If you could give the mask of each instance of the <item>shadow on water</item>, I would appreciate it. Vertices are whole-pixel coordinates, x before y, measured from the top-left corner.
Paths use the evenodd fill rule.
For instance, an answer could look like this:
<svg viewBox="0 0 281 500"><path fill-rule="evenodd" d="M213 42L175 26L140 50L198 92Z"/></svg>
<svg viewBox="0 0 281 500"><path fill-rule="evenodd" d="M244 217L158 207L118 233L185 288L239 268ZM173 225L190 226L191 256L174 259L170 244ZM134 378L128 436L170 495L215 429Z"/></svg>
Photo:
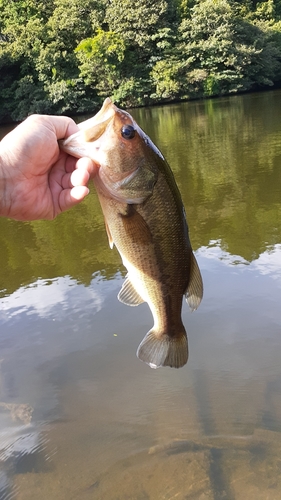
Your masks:
<svg viewBox="0 0 281 500"><path fill-rule="evenodd" d="M263 427L269 430L273 431L280 432L280 420L276 416L276 399L281 401L281 374L273 380L270 380L267 385L265 393L265 408L266 408L263 412L262 417L262 421Z"/></svg>
<svg viewBox="0 0 281 500"><path fill-rule="evenodd" d="M279 490L274 475L279 470L274 467L272 472L268 470L273 464L269 459L272 455L271 444L268 436L257 433L257 436L232 437L215 436L203 438L197 441L175 441L157 446L121 461L100 476L97 480L72 497L84 499L91 498L112 498L116 499L131 498L139 499L144 498L178 498L182 499L205 498L216 500L244 498L255 498L256 492L251 481L254 469L264 476L268 472L269 480L262 490L260 498L264 498L267 490L271 490L273 494L272 498L278 498ZM243 484L243 492L241 496L233 486L240 479ZM279 439L278 445L280 451L280 435L271 435L272 439ZM278 463L277 452L274 461ZM237 476L237 463L240 468ZM232 466L234 471L229 471Z"/></svg>
<svg viewBox="0 0 281 500"><path fill-rule="evenodd" d="M194 389L197 400L198 416L202 426L202 433L207 436L216 435L219 433L214 419L212 415L212 406L208 391L208 378L204 370L194 370ZM218 500L236 500L230 484L229 479L225 472L224 465L224 455L223 450L214 448L209 449L209 475L214 497Z"/></svg>
<svg viewBox="0 0 281 500"><path fill-rule="evenodd" d="M281 496L281 375L280 366L281 346L280 323L281 279L281 207L280 196L281 174L281 138L280 134L281 92L273 92L136 110L132 113L166 156L174 171L186 208L192 242L204 280L205 294L200 309L191 315L184 303L183 320L188 332L190 356L187 366L180 370L152 370L135 357L136 349L152 324L151 314L146 304L131 309L118 302L116 297L124 279L124 269L116 250L110 251L97 198L93 190L85 202L52 222L23 223L0 219L0 500L7 500L218 500L279 500Z"/></svg>

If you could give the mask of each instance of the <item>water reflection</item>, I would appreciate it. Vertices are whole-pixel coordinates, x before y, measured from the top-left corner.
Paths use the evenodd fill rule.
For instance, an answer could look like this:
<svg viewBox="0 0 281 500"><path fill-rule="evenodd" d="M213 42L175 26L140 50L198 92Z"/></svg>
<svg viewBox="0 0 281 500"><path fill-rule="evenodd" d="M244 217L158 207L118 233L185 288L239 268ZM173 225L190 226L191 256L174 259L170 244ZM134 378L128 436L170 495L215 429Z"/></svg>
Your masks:
<svg viewBox="0 0 281 500"><path fill-rule="evenodd" d="M135 357L137 347L153 322L146 304L131 309L118 302L116 297L125 276L118 253L109 249L97 198L93 191L86 202L52 222L21 223L0 219L0 251L2 264L0 274L0 422L0 498L4 500L96 499L111 500L139 499L276 500L281 497L280 455L281 447L281 338L280 333L281 259L279 173L280 146L279 125L281 92L132 111L138 121L150 134L172 165L184 198L193 245L204 280L205 294L200 308L192 315L184 304L183 320L188 332L190 356L187 366L180 370L152 370ZM25 416L24 409L32 408L30 421Z"/></svg>
<svg viewBox="0 0 281 500"><path fill-rule="evenodd" d="M123 280L119 274L112 283L95 274L89 288L68 277L48 281L39 280L2 299L2 312L11 314L8 319L9 329L1 328L1 353L4 357L1 367L1 397L8 401L26 402L35 408L30 425L21 424L0 408L2 434L0 459L4 465L3 485L10 481L2 498L36 498L39 483L42 498L49 498L50 483L59 478L63 493L54 487L52 494L59 498L141 498L144 490L149 498L192 498L204 494L208 498L243 498L242 492L248 491L246 498L258 498L255 483L263 470L264 478L258 484L263 496L269 487L270 468L278 468L280 448L281 391L279 309L281 277L280 273L281 245L266 250L256 261L249 263L239 256L233 256L220 247L220 241L211 241L209 245L200 248L196 254L205 279L206 294L202 309L195 315L184 309L184 321L188 328L191 355L186 371L148 370L135 356L136 347L151 323L149 310L144 305L140 313L136 308L129 309L116 301L116 294ZM68 481L78 468L84 477L75 484L75 494ZM257 281L264 284L262 289L257 288ZM27 482L22 479L27 473L30 477ZM214 286L219 276L219 286Z"/></svg>
<svg viewBox="0 0 281 500"><path fill-rule="evenodd" d="M173 167L181 191L188 216L194 249L207 244L209 240L221 238L231 253L240 255L250 261L264 251L267 244L280 243L281 226L280 197L281 172L280 167L281 147L280 132L281 92L276 92L203 101L173 106L136 110L134 114L137 120L141 121Z"/></svg>
<svg viewBox="0 0 281 500"><path fill-rule="evenodd" d="M34 283L20 288L15 292L1 300L1 311L0 318L1 324L0 347L3 358L0 367L0 429L0 461L5 471L0 483L1 499L13 498L14 486L10 481L15 476L29 473L44 474L53 470L52 458L56 453L56 445L50 442L48 424L55 421L63 422L64 417L60 403L61 386L67 381L73 381L73 375L68 376L68 368L64 374L64 360L70 353L85 352L89 349L99 350L99 345L105 347L108 341L114 339L113 333L105 334L107 321L104 317L95 319L93 325L93 318L100 313L104 305L105 298L116 297L119 282L122 283L121 276L116 275L114 284L104 280L100 273L95 273L90 285L86 286L67 276L51 280L38 279Z"/></svg>
<svg viewBox="0 0 281 500"><path fill-rule="evenodd" d="M28 315L35 314L42 318L51 316L54 320L57 316L59 321L65 321L65 316L69 314L69 308L73 311L78 311L84 307L87 308L91 304L92 311L100 311L103 301L96 288L83 286L68 276L47 280L36 280L36 282L24 287L20 287L17 291L2 299L2 305L1 309L4 321L7 314L7 322L14 316L24 313Z"/></svg>

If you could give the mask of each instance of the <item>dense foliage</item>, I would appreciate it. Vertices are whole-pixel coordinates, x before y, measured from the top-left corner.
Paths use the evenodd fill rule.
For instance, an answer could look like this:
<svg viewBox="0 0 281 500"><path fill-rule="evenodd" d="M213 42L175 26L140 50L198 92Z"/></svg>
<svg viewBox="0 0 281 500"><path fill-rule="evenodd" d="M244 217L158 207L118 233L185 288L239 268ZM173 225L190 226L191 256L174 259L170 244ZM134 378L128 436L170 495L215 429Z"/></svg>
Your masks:
<svg viewBox="0 0 281 500"><path fill-rule="evenodd" d="M19 120L31 113L74 113L91 112L99 106L105 96L111 96L118 105L127 107L192 98L220 95L263 88L278 84L281 80L281 0L269 0L258 3L254 0L143 0L82 0L5 0L0 0L0 121Z"/></svg>

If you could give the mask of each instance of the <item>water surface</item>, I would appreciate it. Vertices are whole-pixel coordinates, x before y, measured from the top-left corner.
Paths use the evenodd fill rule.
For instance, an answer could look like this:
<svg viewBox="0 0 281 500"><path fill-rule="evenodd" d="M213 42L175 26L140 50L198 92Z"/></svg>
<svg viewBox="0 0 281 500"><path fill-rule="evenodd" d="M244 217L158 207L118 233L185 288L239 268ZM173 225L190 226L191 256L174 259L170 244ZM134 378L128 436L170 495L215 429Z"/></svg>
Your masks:
<svg viewBox="0 0 281 500"><path fill-rule="evenodd" d="M136 110L131 112L164 154L172 167L185 204L192 243L204 279L205 295L199 309L192 314L184 303L183 318L188 334L190 354L188 364L179 370L164 368L154 371L135 357L137 346L153 324L147 304L132 309L120 303L116 297L124 279L125 272L117 251L109 249L101 212L94 189L82 204L52 221L22 223L0 218L0 500L88 500L186 500L279 500L281 496L281 309L281 135L280 131L281 93L278 91Z"/></svg>

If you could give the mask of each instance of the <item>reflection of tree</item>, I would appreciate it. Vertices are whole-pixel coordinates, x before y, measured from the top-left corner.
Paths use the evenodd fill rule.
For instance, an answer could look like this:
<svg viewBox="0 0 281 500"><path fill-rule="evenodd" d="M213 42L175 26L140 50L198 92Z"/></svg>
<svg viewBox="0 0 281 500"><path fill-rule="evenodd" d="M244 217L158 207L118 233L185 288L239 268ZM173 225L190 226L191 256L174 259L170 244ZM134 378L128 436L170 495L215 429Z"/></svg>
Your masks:
<svg viewBox="0 0 281 500"><path fill-rule="evenodd" d="M212 240L220 240L224 249L249 261L257 258L268 245L273 245L281 241L281 209L280 198L281 172L279 161L281 154L281 143L279 134L281 110L281 92L268 93L188 103L179 105L133 110L132 114L165 155L174 172L184 200L194 250ZM109 250L102 214L96 194L92 193L82 204L52 221L41 221L25 224L0 218L0 253L2 263L0 277L0 293L9 293L37 278L50 278L67 275L88 284L93 273L99 271L109 279L122 267L121 260L116 250Z"/></svg>
<svg viewBox="0 0 281 500"><path fill-rule="evenodd" d="M116 251L110 251L104 227L103 218L96 195L92 193L85 202L74 209L59 216L55 221L39 221L28 223L23 223L4 219L0 219L0 252L2 263L0 277L0 294L10 294L20 286L30 283L39 277L44 279L59 276L69 275L84 283L89 285L93 273L99 271L108 278L112 277L117 271L120 265L120 259Z"/></svg>
<svg viewBox="0 0 281 500"><path fill-rule="evenodd" d="M151 136L168 160L174 172L183 197L190 228L192 244L195 249L208 243L211 239L220 239L229 252L241 256L250 261L264 251L266 245L280 242L281 228L281 212L280 197L281 173L279 161L281 154L280 126L281 96L280 92L268 92L268 93L201 101L157 108L133 110L134 116Z"/></svg>

